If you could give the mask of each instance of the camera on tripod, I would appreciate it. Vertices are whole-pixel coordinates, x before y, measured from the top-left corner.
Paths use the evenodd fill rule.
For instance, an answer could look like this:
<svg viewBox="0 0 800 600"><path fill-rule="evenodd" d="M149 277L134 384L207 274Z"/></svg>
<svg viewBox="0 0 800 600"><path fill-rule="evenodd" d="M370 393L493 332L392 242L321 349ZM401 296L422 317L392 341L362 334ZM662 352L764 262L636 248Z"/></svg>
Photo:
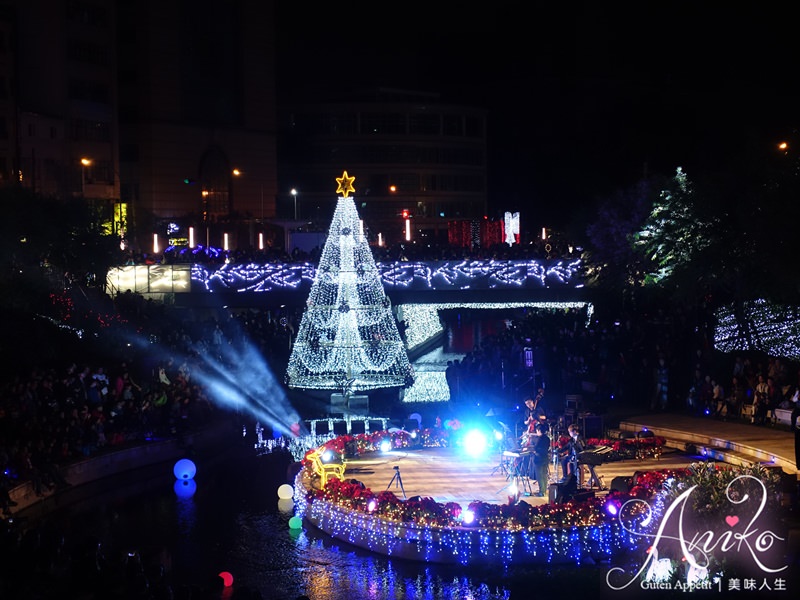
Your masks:
<svg viewBox="0 0 800 600"><path fill-rule="evenodd" d="M393 483L394 484L401 489L404 498L406 498L406 495L401 476L399 468L399 465L395 465L393 468L395 472L390 482L386 489L389 490Z"/></svg>

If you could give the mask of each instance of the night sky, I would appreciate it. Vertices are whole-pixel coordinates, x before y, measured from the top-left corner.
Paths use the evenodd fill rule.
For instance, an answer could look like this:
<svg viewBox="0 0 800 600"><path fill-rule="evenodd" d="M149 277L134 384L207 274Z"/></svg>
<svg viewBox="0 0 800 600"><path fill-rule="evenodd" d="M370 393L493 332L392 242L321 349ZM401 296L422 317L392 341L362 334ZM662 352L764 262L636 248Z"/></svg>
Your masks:
<svg viewBox="0 0 800 600"><path fill-rule="evenodd" d="M313 99L330 87L358 89L379 86L441 93L445 102L482 106L489 110L489 198L491 209L535 211L557 226L565 206L589 206L592 200L634 183L645 171L672 174L679 165L690 174L723 172L754 144L774 144L798 125L798 53L790 15L761 4L745 7L719 2L667 2L625 3L634 8L610 7L602 3L565 3L497 2L478 4L410 1L403 3L328 3L313 7L296 3L278 8L279 98L310 95Z"/></svg>

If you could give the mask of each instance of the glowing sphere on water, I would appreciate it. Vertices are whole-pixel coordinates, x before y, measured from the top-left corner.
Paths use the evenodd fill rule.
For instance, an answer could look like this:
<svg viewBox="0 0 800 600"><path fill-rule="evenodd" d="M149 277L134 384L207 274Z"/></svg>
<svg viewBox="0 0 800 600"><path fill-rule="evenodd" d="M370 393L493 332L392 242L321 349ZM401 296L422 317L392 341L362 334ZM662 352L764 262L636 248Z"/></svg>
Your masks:
<svg viewBox="0 0 800 600"><path fill-rule="evenodd" d="M232 587L234 579L232 573L225 571L223 571L218 574L220 578L222 578L223 583L224 587Z"/></svg>
<svg viewBox="0 0 800 600"><path fill-rule="evenodd" d="M302 520L300 517L294 516L289 519L289 525L290 529L300 529L302 526Z"/></svg>
<svg viewBox="0 0 800 600"><path fill-rule="evenodd" d="M196 465L189 459L184 458L177 461L173 468L173 472L176 478L180 480L192 480L196 474Z"/></svg>
<svg viewBox="0 0 800 600"><path fill-rule="evenodd" d="M288 484L284 484L278 487L277 494L280 499L292 499L294 491L293 486Z"/></svg>
<svg viewBox="0 0 800 600"><path fill-rule="evenodd" d="M197 483L192 479L179 479L174 482L173 488L175 493L179 498L186 499L191 498L197 492Z"/></svg>

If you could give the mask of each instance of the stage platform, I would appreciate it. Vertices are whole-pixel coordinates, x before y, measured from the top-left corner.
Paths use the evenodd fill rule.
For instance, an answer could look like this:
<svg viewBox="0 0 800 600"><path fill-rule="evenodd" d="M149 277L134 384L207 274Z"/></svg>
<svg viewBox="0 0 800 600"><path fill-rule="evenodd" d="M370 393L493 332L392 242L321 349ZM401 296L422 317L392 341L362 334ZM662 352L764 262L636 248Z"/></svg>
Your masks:
<svg viewBox="0 0 800 600"><path fill-rule="evenodd" d="M636 432L648 430L667 439L667 444L660 458L635 459L607 462L594 468L605 488L609 488L616 477L630 477L637 471L688 467L691 463L711 459L719 462L775 464L791 475L797 472L794 465L794 433L766 426L718 421L713 419L665 413L628 417L620 422L620 431ZM388 489L400 497L428 496L439 502L456 502L465 505L473 501L507 503L511 480L498 468L501 454L496 451L480 458L469 457L459 448L426 448L373 453L346 461L345 479L357 479L376 493ZM548 503L547 492L544 497L522 495L521 500L534 505ZM561 477L560 464L557 471L551 464L551 483ZM403 489L393 476L398 466ZM530 482L534 494L538 491L536 482ZM594 489L597 494L606 494L607 490Z"/></svg>

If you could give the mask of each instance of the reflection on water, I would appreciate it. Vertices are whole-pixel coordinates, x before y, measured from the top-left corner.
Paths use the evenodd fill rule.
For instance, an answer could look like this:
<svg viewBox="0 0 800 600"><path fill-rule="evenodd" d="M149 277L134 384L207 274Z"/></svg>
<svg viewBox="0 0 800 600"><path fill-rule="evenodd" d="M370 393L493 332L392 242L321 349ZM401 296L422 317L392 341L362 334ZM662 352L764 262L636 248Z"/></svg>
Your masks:
<svg viewBox="0 0 800 600"><path fill-rule="evenodd" d="M423 564L377 556L335 540L306 524L301 530L291 530L287 523L293 513L287 503L278 499L277 488L286 481L286 464L276 464L274 457L226 458L210 464L198 459L197 490L190 498L175 495L170 465L163 465L158 474L148 473L146 486L129 477L115 480L112 490L95 490L78 505L60 508L38 519L59 526L72 545L91 538L100 542L108 555L136 550L146 562L164 565L174 588L191 585L209 588L219 584L218 572L228 571L234 575L234 586L258 591L263 599L294 600L303 593L313 600L407 599L519 599L592 587L592 598L603 598L605 566L482 569Z"/></svg>

